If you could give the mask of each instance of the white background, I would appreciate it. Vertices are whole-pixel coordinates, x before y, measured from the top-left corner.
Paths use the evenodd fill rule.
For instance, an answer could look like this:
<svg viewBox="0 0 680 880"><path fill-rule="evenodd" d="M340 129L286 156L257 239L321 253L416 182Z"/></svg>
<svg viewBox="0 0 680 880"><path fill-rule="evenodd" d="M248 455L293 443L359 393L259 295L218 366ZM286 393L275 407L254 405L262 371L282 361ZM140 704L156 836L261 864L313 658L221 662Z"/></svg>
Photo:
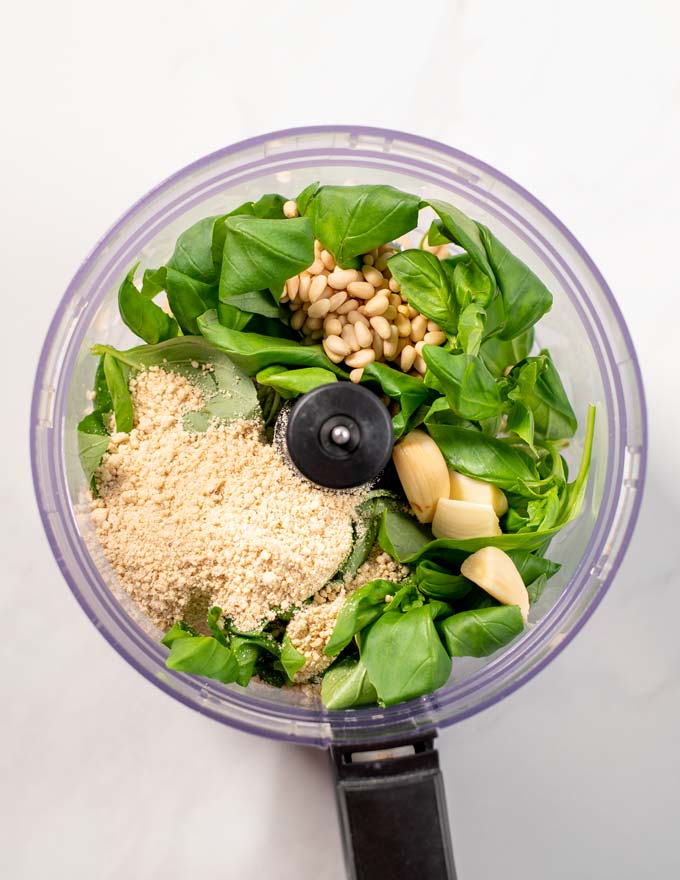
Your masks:
<svg viewBox="0 0 680 880"><path fill-rule="evenodd" d="M34 368L49 319L72 274L97 238L131 203L162 178L202 154L253 134L300 124L352 122L406 130L458 146L504 171L546 202L579 238L609 280L629 324L646 377L651 433L649 478L638 530L611 592L576 641L541 675L505 702L439 735L460 880L676 877L680 871L680 641L678 387L680 341L679 302L680 8L675 2L445 2L232 2L119 0L115 2L17 3L4 13L0 73L3 119L0 153L3 333L2 528L0 675L0 856L5 878L176 878L276 876L280 880L339 880L345 875L325 754L247 736L199 716L151 687L106 644L77 607L52 559L38 520L29 474L28 415Z"/></svg>

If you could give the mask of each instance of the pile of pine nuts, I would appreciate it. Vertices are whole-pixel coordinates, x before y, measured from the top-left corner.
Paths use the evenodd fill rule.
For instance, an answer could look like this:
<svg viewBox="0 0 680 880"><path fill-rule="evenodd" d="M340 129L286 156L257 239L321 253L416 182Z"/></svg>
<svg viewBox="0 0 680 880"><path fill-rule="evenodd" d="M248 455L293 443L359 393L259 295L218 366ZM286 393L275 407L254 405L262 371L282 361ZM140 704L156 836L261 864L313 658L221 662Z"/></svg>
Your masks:
<svg viewBox="0 0 680 880"><path fill-rule="evenodd" d="M350 379L359 383L366 365L374 361L390 362L406 373L421 377L427 371L421 352L425 344L442 345L446 337L437 324L418 312L401 297L399 284L387 268L387 261L397 251L388 243L363 255L363 267L359 270L338 268L332 255L315 239L313 263L303 272L287 280L280 302L287 303L292 311L291 328L300 332L310 344L321 341L326 354L333 363L344 363L351 368ZM283 207L285 217L299 216L296 203L288 200Z"/></svg>

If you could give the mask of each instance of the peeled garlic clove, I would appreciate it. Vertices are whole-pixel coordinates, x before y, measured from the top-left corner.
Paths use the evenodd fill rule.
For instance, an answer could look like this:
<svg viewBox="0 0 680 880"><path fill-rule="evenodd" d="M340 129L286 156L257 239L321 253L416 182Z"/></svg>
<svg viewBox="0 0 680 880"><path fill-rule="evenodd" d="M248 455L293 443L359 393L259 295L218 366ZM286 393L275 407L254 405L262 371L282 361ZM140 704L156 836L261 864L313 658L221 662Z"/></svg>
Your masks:
<svg viewBox="0 0 680 880"><path fill-rule="evenodd" d="M529 597L526 587L518 570L511 558L501 549L490 546L482 549L472 554L464 561L461 567L461 574L479 586L504 605L518 605L526 623L529 611Z"/></svg>
<svg viewBox="0 0 680 880"><path fill-rule="evenodd" d="M464 540L472 538L497 536L501 534L498 518L491 505L441 498L438 502L432 523L432 531L436 538L448 538L458 540Z"/></svg>
<svg viewBox="0 0 680 880"><path fill-rule="evenodd" d="M405 494L418 520L424 523L432 522L438 499L449 497L449 479L447 466L444 458L437 445L427 433L415 429L394 447L392 458Z"/></svg>
<svg viewBox="0 0 680 880"><path fill-rule="evenodd" d="M508 503L505 495L498 487L483 481L468 477L449 468L450 488L450 498L454 500L473 502L492 506L497 516L500 517L508 511Z"/></svg>

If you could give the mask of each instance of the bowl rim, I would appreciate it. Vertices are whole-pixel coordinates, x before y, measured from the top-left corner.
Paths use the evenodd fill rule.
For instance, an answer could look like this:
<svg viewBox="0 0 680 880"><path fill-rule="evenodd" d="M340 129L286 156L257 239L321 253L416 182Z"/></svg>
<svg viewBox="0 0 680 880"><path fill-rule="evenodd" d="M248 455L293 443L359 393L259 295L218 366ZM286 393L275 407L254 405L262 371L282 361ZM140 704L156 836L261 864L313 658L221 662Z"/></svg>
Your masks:
<svg viewBox="0 0 680 880"><path fill-rule="evenodd" d="M440 719L432 723L432 728L448 726L487 708L509 695L531 679L560 654L587 622L603 598L621 564L637 519L642 500L648 454L646 405L641 371L629 331L617 302L602 275L585 249L567 228L544 204L511 178L487 163L457 149L428 138L399 131L367 126L343 125L320 125L277 130L239 141L205 155L168 176L139 199L101 236L79 267L61 298L51 322L40 354L31 406L30 448L34 487L41 519L53 554L72 593L89 618L97 625L96 615L81 592L74 574L58 550L57 538L42 498L37 462L37 431L41 398L40 377L44 374L52 349L50 343L70 301L91 268L104 253L109 243L135 214L172 186L213 163L272 141L318 134L350 134L405 142L463 162L496 179L520 196L563 236L579 257L604 295L629 357L638 399L640 424L639 465L636 488L617 552L586 607L558 644L554 645L529 668L472 707L464 709L453 717ZM185 696L148 672L104 626L98 625L103 636L130 665L167 693L194 709L219 721L249 732L311 744L329 745L334 722L347 734L354 726L361 727L361 717L370 710L351 712L355 722L348 725L348 712L315 713L319 727L328 726L328 737L294 732L288 734L267 730L242 718L232 719L212 710L208 704ZM399 706L410 707L405 716L426 716L428 697ZM299 710L291 706L290 715ZM625 420L619 431L625 432ZM260 701L244 700L255 705Z"/></svg>

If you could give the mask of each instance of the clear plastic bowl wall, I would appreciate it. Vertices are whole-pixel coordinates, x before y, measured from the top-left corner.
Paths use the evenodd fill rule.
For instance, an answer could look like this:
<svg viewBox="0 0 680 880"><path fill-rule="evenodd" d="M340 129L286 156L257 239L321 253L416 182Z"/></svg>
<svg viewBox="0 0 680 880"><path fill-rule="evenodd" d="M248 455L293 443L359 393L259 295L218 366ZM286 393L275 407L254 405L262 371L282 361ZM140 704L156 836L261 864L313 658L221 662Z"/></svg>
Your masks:
<svg viewBox="0 0 680 880"><path fill-rule="evenodd" d="M454 723L506 696L547 664L584 623L603 595L623 555L639 506L645 451L644 405L638 368L628 333L610 291L588 256L559 221L525 191L491 167L455 150L414 136L374 129L321 127L280 132L246 141L210 155L179 172L137 203L103 238L75 276L53 320L38 368L32 412L32 456L38 502L53 552L74 595L101 633L132 666L175 698L215 719L255 733L317 745L342 742L388 741ZM166 670L158 633L126 600L97 548L83 503L86 488L76 449L76 424L87 410L95 363L88 350L95 340L126 346L136 343L117 315L116 292L121 279L135 261L141 260L141 269L161 264L171 253L176 236L196 219L225 211L269 191L293 196L313 180L338 184L387 183L424 196L451 200L470 215L486 224L545 281L555 295L554 309L541 321L538 342L550 349L564 378L580 422L579 434L565 454L573 468L580 458L586 409L591 402L597 405L597 426L591 476L583 516L552 543L549 556L563 565L531 612L531 626L508 649L486 660L456 660L450 682L435 694L391 708L329 713L287 690L219 685Z"/></svg>

